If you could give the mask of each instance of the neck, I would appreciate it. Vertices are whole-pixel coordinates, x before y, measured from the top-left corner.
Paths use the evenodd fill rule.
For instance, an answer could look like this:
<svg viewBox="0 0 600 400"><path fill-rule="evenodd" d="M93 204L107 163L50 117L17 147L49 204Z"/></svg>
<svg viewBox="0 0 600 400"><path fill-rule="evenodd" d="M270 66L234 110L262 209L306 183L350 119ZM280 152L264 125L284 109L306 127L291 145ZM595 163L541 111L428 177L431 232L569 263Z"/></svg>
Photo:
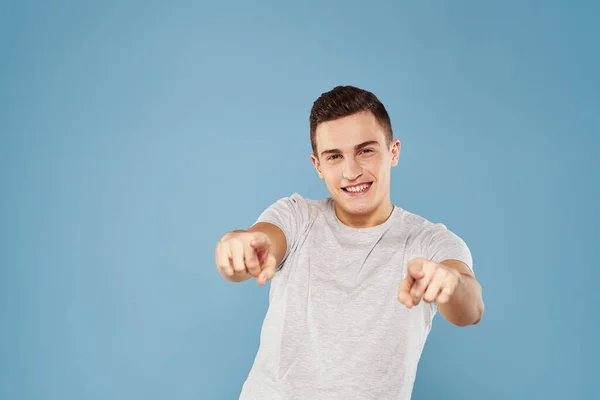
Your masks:
<svg viewBox="0 0 600 400"><path fill-rule="evenodd" d="M394 208L394 206L388 198L387 200L381 203L376 209L369 213L359 214L352 214L342 210L334 201L334 207L337 218L345 225L352 228L367 228L376 226L382 224L388 220Z"/></svg>

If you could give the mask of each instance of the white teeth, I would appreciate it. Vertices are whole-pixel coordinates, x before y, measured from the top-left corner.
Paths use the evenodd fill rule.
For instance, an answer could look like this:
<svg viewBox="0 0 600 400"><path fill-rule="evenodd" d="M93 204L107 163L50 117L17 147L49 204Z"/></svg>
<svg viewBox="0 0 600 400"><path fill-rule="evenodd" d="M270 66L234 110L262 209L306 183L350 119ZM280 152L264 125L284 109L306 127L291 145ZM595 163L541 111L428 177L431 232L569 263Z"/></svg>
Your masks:
<svg viewBox="0 0 600 400"><path fill-rule="evenodd" d="M368 188L369 184L365 184L358 186L354 187L350 187L346 188L347 191L352 192L360 192Z"/></svg>

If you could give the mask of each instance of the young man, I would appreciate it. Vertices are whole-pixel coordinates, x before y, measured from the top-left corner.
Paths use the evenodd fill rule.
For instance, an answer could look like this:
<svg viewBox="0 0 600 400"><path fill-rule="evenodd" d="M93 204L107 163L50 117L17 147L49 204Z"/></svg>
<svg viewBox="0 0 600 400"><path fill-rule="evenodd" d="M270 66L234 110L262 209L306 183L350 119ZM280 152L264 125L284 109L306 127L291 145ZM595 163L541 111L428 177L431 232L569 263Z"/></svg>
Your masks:
<svg viewBox="0 0 600 400"><path fill-rule="evenodd" d="M365 399L390 400L411 399L418 362L435 314L439 310L443 317L459 327L479 323L484 309L481 287L474 278L472 256L465 242L441 223L434 223L392 204L390 197L390 171L398 162L401 142L393 137L390 119L384 105L371 93L353 86L335 87L315 100L310 117L311 159L320 178L324 180L332 197L322 200L309 200L296 193L277 201L264 211L251 228L227 233L218 242L215 255L217 267L224 278L235 283L255 277L260 285L271 279L270 303L263 325L258 353L240 396L241 400L270 400Z"/></svg>

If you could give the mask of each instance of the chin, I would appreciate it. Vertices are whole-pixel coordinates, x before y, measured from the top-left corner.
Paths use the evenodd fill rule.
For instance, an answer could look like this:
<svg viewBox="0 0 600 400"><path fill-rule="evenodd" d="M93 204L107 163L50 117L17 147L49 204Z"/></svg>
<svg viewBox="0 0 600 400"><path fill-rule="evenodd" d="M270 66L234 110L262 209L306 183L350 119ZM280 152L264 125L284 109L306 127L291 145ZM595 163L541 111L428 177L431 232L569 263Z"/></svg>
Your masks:
<svg viewBox="0 0 600 400"><path fill-rule="evenodd" d="M341 199L338 198L339 204L347 213L354 214L368 214L374 211L376 205L371 201L366 200L358 202L348 201L342 197Z"/></svg>
<svg viewBox="0 0 600 400"><path fill-rule="evenodd" d="M330 187L330 191L337 205L347 213L356 215L372 213L377 207L377 201L375 193L369 193L361 198L351 197L342 189L336 188L332 191ZM370 189L375 189L372 185Z"/></svg>
<svg viewBox="0 0 600 400"><path fill-rule="evenodd" d="M370 202L364 201L347 201L347 199L340 199L341 201L340 203L346 210L360 213L368 211L372 206Z"/></svg>

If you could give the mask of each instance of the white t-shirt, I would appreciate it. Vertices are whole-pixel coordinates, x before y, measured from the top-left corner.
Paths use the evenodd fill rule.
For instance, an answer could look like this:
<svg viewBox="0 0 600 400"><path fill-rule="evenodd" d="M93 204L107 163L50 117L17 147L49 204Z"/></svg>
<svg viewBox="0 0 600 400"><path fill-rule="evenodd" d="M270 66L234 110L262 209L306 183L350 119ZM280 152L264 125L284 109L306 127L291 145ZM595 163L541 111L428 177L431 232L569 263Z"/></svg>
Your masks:
<svg viewBox="0 0 600 400"><path fill-rule="evenodd" d="M296 193L277 201L261 214L256 222L269 222L283 230L288 244L286 253L270 285L269 306L262 328L259 349L252 367L241 391L240 400L410 400L420 357L437 309L435 303L420 302L419 306L409 309L397 300L399 282L406 276L406 265L412 258L421 257L437 262L449 259L459 260L473 268L472 256L465 242L442 224L432 223L419 216L397 207L384 223L374 227L358 229L345 226L335 215L332 199L310 200Z"/></svg>

